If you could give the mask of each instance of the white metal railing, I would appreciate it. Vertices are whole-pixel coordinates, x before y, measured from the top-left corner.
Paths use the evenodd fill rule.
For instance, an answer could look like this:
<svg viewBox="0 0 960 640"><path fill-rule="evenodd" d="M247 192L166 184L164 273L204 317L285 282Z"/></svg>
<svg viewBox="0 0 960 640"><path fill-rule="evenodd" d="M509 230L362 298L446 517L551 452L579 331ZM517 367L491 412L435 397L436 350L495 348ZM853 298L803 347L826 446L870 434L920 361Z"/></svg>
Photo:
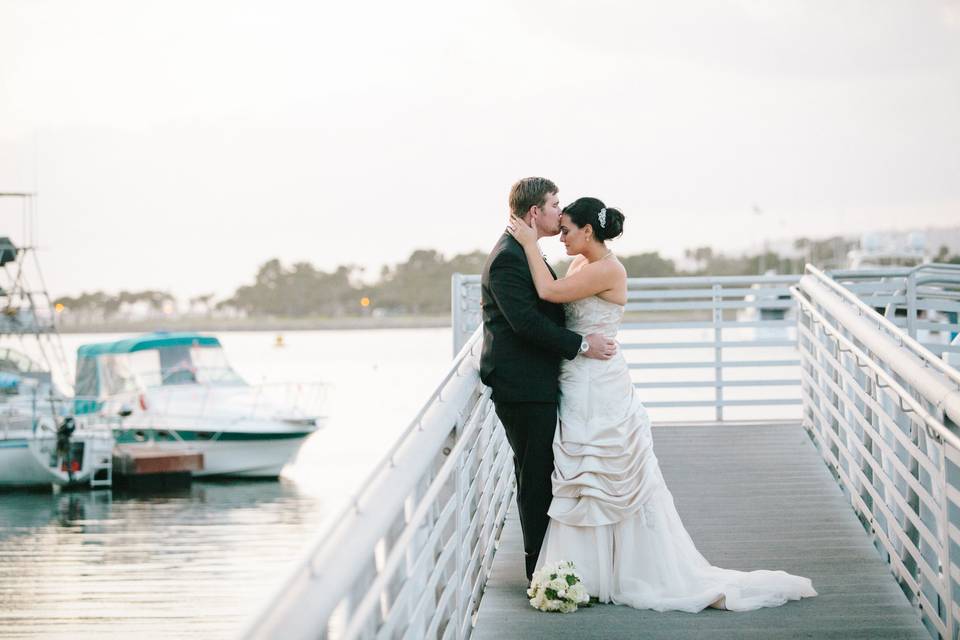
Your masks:
<svg viewBox="0 0 960 640"><path fill-rule="evenodd" d="M806 276L791 290L800 307L798 330L802 367L803 423L877 546L933 637L956 638L958 633L960 578L960 442L956 431L960 420L960 376L847 289L813 267L808 267Z"/></svg>
<svg viewBox="0 0 960 640"><path fill-rule="evenodd" d="M826 274L810 264L805 270L855 308L860 316L870 317L876 324L877 330L892 338L926 366L933 368L960 385L960 372L945 363L926 346L916 340L916 336L904 331L904 323L895 322L888 314L881 315L875 311L876 298L872 295L864 297L853 286L843 285L837 281L838 277L835 273ZM937 326L946 334L956 333L958 326L956 322L940 321ZM844 279L842 273L839 278Z"/></svg>
<svg viewBox="0 0 960 640"><path fill-rule="evenodd" d="M960 353L960 345L949 345L957 334L958 315L960 311L960 265L951 264L930 263L911 268L899 268L831 271L830 276L883 315L909 336L940 357L945 353Z"/></svg>
<svg viewBox="0 0 960 640"><path fill-rule="evenodd" d="M459 353L462 348L481 324L482 320L480 305L481 295L481 276L454 273L451 278L451 320L453 339L453 354Z"/></svg>
<svg viewBox="0 0 960 640"><path fill-rule="evenodd" d="M795 307L788 288L799 280L799 275L760 275L752 276L730 276L629 278L626 314L619 338L633 374L635 386L644 390L644 402L656 422L681 420L692 416L714 421L755 418L758 406L764 408L763 418L799 419L799 361L796 354ZM480 276L455 274L452 280L454 348L480 324ZM779 415L773 417L774 407L779 407Z"/></svg>
<svg viewBox="0 0 960 640"><path fill-rule="evenodd" d="M513 493L512 454L494 410L488 389L479 381L478 362L482 339L478 329L456 357L441 383L358 492L352 503L332 520L331 528L317 537L281 587L242 632L244 638L415 638L469 638L473 617L491 567L494 551Z"/></svg>

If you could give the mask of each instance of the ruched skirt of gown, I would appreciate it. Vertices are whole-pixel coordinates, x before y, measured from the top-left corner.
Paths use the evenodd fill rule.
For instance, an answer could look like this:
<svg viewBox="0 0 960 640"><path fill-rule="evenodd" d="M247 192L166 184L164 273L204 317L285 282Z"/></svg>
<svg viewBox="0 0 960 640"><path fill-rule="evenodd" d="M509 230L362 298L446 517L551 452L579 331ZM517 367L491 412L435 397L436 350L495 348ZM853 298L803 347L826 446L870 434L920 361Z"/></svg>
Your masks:
<svg viewBox="0 0 960 640"><path fill-rule="evenodd" d="M579 358L564 363L561 374L560 422L554 440L553 498L549 512L550 521L537 566L561 560L572 560L589 593L602 601L646 609L698 612L725 596L726 609L741 611L780 605L788 601L817 595L809 579L778 571L761 570L745 572L714 567L699 553L681 521L654 454L649 418L631 381L625 359L620 355L606 362Z"/></svg>

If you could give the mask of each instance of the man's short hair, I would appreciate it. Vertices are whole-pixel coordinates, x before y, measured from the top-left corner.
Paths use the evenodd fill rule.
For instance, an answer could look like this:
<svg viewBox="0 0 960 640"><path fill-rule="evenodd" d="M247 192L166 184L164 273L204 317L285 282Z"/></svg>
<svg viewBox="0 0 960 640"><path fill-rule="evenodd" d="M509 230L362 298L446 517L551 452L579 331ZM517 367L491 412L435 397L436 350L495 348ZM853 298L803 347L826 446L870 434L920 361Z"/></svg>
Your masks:
<svg viewBox="0 0 960 640"><path fill-rule="evenodd" d="M511 212L518 217L523 218L532 206L541 206L545 204L547 195L558 193L558 188L551 180L540 177L528 177L518 181L512 186L509 196L509 204Z"/></svg>

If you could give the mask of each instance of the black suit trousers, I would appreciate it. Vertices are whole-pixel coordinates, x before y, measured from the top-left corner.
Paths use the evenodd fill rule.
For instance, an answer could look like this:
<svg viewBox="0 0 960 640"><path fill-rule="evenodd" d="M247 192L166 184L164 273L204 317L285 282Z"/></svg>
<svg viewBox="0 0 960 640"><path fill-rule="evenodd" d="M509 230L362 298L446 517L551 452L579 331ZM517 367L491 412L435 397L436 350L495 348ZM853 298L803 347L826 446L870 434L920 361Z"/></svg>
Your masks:
<svg viewBox="0 0 960 640"><path fill-rule="evenodd" d="M557 419L557 403L529 402L495 402L495 410L505 429L506 435L514 454L514 462L517 485L517 500L523 535L527 579L532 577L549 521L547 513L552 500L552 489L551 476L554 468L553 443Z"/></svg>

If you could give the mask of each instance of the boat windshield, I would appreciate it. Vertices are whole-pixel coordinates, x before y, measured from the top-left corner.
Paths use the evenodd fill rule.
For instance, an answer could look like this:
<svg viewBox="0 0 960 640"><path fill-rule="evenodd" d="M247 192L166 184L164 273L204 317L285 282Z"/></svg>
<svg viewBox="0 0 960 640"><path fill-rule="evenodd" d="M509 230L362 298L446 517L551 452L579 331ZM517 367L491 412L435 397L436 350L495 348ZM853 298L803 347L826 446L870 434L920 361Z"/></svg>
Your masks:
<svg viewBox="0 0 960 640"><path fill-rule="evenodd" d="M45 371L41 366L23 353L7 348L0 348L0 372L4 372L16 374L31 373L37 373Z"/></svg>
<svg viewBox="0 0 960 640"><path fill-rule="evenodd" d="M185 345L173 345L165 347L100 357L100 376L102 393L113 395L145 388L188 384L229 385L245 384L243 379L233 370L221 347L204 347Z"/></svg>

